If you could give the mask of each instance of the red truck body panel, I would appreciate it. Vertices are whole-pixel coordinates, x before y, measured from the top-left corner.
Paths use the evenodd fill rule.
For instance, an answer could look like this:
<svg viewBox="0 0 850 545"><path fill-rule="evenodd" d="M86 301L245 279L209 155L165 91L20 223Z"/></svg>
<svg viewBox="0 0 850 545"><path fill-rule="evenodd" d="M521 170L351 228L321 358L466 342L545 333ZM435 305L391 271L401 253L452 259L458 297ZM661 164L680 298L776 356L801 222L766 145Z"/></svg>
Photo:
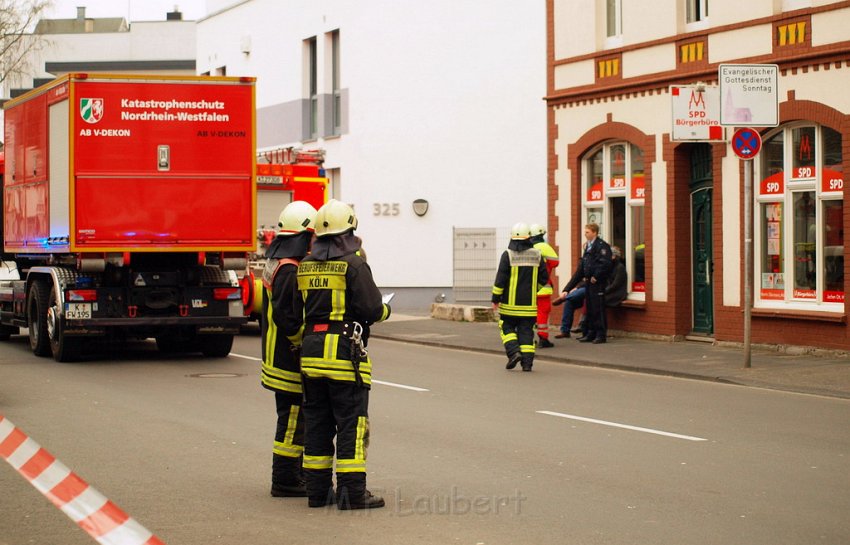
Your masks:
<svg viewBox="0 0 850 545"><path fill-rule="evenodd" d="M4 192L4 240L6 251L33 253L69 252L208 251L252 251L255 244L255 113L253 79L224 78L86 75L71 74L10 102L6 108L7 165Z"/></svg>

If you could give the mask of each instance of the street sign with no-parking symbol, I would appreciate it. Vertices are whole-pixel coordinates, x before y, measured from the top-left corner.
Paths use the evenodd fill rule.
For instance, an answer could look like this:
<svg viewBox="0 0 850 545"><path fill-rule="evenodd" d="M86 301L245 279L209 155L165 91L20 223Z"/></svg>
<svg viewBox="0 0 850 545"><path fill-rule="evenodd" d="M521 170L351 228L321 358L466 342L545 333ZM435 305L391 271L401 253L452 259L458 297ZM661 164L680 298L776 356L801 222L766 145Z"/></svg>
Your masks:
<svg viewBox="0 0 850 545"><path fill-rule="evenodd" d="M761 136L756 130L748 128L740 128L735 131L732 140L732 148L735 154L741 159L753 159L760 151L762 144Z"/></svg>

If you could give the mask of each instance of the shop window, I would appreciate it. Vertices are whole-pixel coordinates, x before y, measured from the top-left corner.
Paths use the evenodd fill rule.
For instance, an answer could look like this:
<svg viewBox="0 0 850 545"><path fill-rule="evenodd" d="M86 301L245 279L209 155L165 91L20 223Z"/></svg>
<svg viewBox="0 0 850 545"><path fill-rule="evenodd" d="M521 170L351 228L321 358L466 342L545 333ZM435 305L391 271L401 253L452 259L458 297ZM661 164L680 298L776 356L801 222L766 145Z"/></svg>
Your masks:
<svg viewBox="0 0 850 545"><path fill-rule="evenodd" d="M762 153L756 199L758 210L756 217L760 224L756 232L757 251L756 270L757 286L756 303L764 307L784 306L789 308L836 310L844 308L844 268L843 197L844 177L842 165L842 141L840 133L827 127L807 124L784 127L767 138Z"/></svg>
<svg viewBox="0 0 850 545"><path fill-rule="evenodd" d="M643 299L645 290L645 218L644 206L645 198L644 159L642 149L627 142L606 143L588 154L583 162L583 205L587 222L600 224L600 235L610 244L621 248L630 280L629 297L633 299Z"/></svg>

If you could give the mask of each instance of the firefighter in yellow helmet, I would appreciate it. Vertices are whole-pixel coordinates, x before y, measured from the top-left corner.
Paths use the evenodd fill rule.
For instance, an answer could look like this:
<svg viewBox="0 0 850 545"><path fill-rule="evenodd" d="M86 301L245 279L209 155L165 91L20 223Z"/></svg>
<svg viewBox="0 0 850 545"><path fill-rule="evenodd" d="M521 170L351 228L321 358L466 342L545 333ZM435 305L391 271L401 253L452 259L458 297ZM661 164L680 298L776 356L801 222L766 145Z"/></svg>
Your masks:
<svg viewBox="0 0 850 545"><path fill-rule="evenodd" d="M304 465L309 507L322 507L336 502L339 509L363 509L383 507L385 503L381 497L372 495L366 488L366 457L369 438L368 404L372 363L366 350L370 325L388 318L391 311L375 284L370 268L359 254L360 239L353 234L357 220L351 207L337 200L331 200L319 209L316 224L316 236L311 255L302 261L298 270L298 285L303 297L304 317L304 333L302 349L302 368L304 391L304 410L306 426ZM336 452L336 493L333 488L334 456Z"/></svg>
<svg viewBox="0 0 850 545"><path fill-rule="evenodd" d="M546 265L548 280L542 288L537 292L537 332L539 348L549 348L554 346L549 337L549 318L552 306L551 299L554 292L552 280L553 272L559 263L559 258L553 247L546 242L544 238L547 229L539 224L531 224L530 229L531 235L530 239L534 248L540 252Z"/></svg>
<svg viewBox="0 0 850 545"><path fill-rule="evenodd" d="M302 323L300 297L297 284L297 269L300 261L309 253L317 211L310 204L302 201L295 201L286 206L279 216L279 231L266 252L267 261L262 278L263 283L261 324L262 352L261 384L274 392L277 410L277 424L273 450L271 495L277 497L302 497L306 495L302 465L304 442L304 421L302 409L302 386L298 347L301 343Z"/></svg>
<svg viewBox="0 0 850 545"><path fill-rule="evenodd" d="M523 371L531 371L535 352L534 341L534 326L537 315L537 292L549 281L546 266L539 251L532 246L529 226L524 223L516 223L511 230L511 240L507 249L501 256L492 292L492 304L499 313L499 324L502 340L508 359L506 369L512 369L521 362Z"/></svg>

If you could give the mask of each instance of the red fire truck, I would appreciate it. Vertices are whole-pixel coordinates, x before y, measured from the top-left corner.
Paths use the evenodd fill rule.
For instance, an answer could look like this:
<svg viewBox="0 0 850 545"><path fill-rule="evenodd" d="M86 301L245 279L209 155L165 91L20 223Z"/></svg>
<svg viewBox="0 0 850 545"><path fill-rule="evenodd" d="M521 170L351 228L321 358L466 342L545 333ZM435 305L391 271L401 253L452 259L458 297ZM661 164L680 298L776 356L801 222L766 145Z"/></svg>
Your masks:
<svg viewBox="0 0 850 545"><path fill-rule="evenodd" d="M27 326L32 352L64 362L79 357L85 340L92 337L155 338L161 352L198 351L209 356L227 356L234 336L245 321L240 283L256 241L254 78L142 76L68 74L5 104L5 174L3 182L3 261L0 267L0 338L6 338Z"/></svg>
<svg viewBox="0 0 850 545"><path fill-rule="evenodd" d="M262 309L262 284L260 279L264 265L264 252L275 236L280 212L291 202L298 200L306 201L318 209L327 201L329 180L323 167L325 154L323 150L306 150L294 148L280 148L261 152L257 156L257 229L258 251L251 255L250 266L242 284L246 315L257 320Z"/></svg>

